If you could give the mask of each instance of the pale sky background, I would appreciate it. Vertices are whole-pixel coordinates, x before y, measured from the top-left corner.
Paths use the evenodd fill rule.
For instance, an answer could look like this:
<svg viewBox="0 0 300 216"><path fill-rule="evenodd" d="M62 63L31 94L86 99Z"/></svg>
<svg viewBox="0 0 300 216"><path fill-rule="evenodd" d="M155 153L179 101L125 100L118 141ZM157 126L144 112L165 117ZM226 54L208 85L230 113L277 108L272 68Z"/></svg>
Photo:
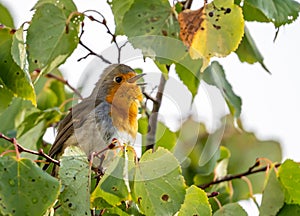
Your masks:
<svg viewBox="0 0 300 216"><path fill-rule="evenodd" d="M279 141L283 147L283 154L284 158L291 158L299 162L300 150L300 144L298 134L300 134L300 126L298 125L300 121L300 72L299 68L300 58L299 49L300 51L300 22L299 19L292 24L282 27L274 44L273 41L276 30L272 24L260 23L252 22L247 24L249 30L264 58L265 64L273 75L270 75L258 64L251 65L246 63L241 63L234 53L227 57L217 60L223 65L226 75L234 90L242 99L243 104L241 117L246 130L255 132L260 139L273 139ZM105 29L100 25L86 21L85 24L85 34L83 40L86 44L95 51L100 52L106 49L110 46L111 37L105 36ZM78 48L61 69L72 85L76 86L80 78L81 73L94 58L92 57L77 63L77 59L85 55L87 51L78 45ZM3 5L7 6L14 17L16 27L19 27L23 22L31 19L32 13L30 10L36 2L35 0L0 0ZM111 13L109 8L104 1L96 0L74 0L80 12L89 9L94 9L100 11L106 18L111 17ZM113 29L114 24L112 20L108 20L108 25ZM203 101L203 91L200 91L200 96L197 100ZM201 104L204 110L209 111L205 104ZM183 89L180 93L184 93L187 89ZM186 100L190 100L189 95Z"/></svg>

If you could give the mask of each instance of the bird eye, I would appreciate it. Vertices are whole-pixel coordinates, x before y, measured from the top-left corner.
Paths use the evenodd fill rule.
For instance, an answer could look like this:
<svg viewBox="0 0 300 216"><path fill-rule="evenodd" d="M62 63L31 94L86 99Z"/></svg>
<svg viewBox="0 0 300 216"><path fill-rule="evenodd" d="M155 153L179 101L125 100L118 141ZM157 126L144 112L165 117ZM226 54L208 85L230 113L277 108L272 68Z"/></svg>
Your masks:
<svg viewBox="0 0 300 216"><path fill-rule="evenodd" d="M115 77L114 80L116 83L121 83L122 79L122 77Z"/></svg>

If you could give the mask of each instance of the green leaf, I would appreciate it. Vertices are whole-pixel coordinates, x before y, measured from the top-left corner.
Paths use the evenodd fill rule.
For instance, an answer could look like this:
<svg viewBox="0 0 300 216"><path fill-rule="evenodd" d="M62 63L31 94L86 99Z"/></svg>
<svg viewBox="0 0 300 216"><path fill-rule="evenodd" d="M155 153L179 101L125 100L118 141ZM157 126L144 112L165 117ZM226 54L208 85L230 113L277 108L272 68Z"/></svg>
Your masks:
<svg viewBox="0 0 300 216"><path fill-rule="evenodd" d="M1 100L0 105L0 114L6 109L7 109L9 105L13 98L13 94L14 95L12 91L6 87L1 78L0 79L0 96Z"/></svg>
<svg viewBox="0 0 300 216"><path fill-rule="evenodd" d="M135 0L112 0L111 4L111 8L114 16L116 27L115 34L119 35L123 35L124 34L123 25L123 19L125 14L130 8L134 1Z"/></svg>
<svg viewBox="0 0 300 216"><path fill-rule="evenodd" d="M142 49L144 57L148 57L154 59L161 64L165 64L170 65L175 62L176 66L176 72L180 78L190 91L194 97L197 93L200 81L200 69L202 65L202 60L192 60L188 53L188 52L181 40L176 39L168 37L160 36L140 36L136 37L130 38L131 43L138 48Z"/></svg>
<svg viewBox="0 0 300 216"><path fill-rule="evenodd" d="M37 110L32 104L30 101L24 100L20 98L14 98L9 106L0 116L0 123L1 121L0 127L0 131L4 133L6 131L15 130L23 121L27 114L29 115L32 111L36 111Z"/></svg>
<svg viewBox="0 0 300 216"><path fill-rule="evenodd" d="M295 205L295 204L293 205L285 204L278 214L276 215L279 216L285 216L300 215L300 205Z"/></svg>
<svg viewBox="0 0 300 216"><path fill-rule="evenodd" d="M300 165L292 160L288 159L280 166L278 173L279 179L281 183L285 190L285 200L287 204L296 204L300 205L300 180L299 182L300 176Z"/></svg>
<svg viewBox="0 0 300 216"><path fill-rule="evenodd" d="M159 0L155 1L141 0L135 0L128 11L125 14L123 20L123 27L125 34L129 37L153 35L161 36L165 36L177 38L178 37L179 27L177 20L174 15L172 7L170 5L168 0Z"/></svg>
<svg viewBox="0 0 300 216"><path fill-rule="evenodd" d="M17 129L17 128L23 121L27 114L29 115L32 111L36 111L36 109L32 104L30 101L26 101L20 98L14 98L9 106L9 107L0 114L0 132L10 137L16 137ZM9 149L14 149L13 145L9 142L2 139L0 139L0 152L2 152Z"/></svg>
<svg viewBox="0 0 300 216"><path fill-rule="evenodd" d="M60 178L63 190L61 192L59 198L60 209L63 211L64 215L90 215L90 173L89 164L86 156L84 152L80 148L73 146L68 146L65 150L60 160L60 167L58 173L59 178Z"/></svg>
<svg viewBox="0 0 300 216"><path fill-rule="evenodd" d="M129 188L129 180L131 181L133 177L132 176L133 169L134 165L133 161L133 157L129 160L125 156L126 152L122 151L116 157L108 167L104 175L95 189L92 194L91 197L92 206L98 209L102 209L106 208L110 206L115 206L128 199L130 189Z"/></svg>
<svg viewBox="0 0 300 216"><path fill-rule="evenodd" d="M69 98L67 92L66 94L65 86L63 83L57 80L48 78L43 76L41 76L35 84L34 84L37 96L37 107L42 110L44 110L55 107L59 107ZM62 75L60 71L56 69L51 73L57 76L62 77ZM67 107L63 107L65 108L61 110L68 111Z"/></svg>
<svg viewBox="0 0 300 216"><path fill-rule="evenodd" d="M167 81L168 79L168 77L169 71L167 67L167 64L159 63L161 62L157 60L155 61L154 62L157 67L161 72L164 76Z"/></svg>
<svg viewBox="0 0 300 216"><path fill-rule="evenodd" d="M179 210L181 204L183 203L185 194L185 186L183 177L181 175L180 165L174 156L168 151L162 148L158 148L154 153L150 150L143 154L136 168L134 183L132 192L134 200L138 205L142 212L147 215L172 215Z"/></svg>
<svg viewBox="0 0 300 216"><path fill-rule="evenodd" d="M180 79L187 87L192 94L193 98L197 94L200 82L200 72L202 65L202 60L195 60L191 59L187 52L183 57L183 58L178 61L175 68L176 72Z"/></svg>
<svg viewBox="0 0 300 216"><path fill-rule="evenodd" d="M59 8L63 11L66 17L67 17L71 14L70 13L77 11L77 10L76 6L72 0L58 0L60 1L54 0L39 0L33 8L33 9L37 9L45 4L50 4L54 5Z"/></svg>
<svg viewBox="0 0 300 216"><path fill-rule="evenodd" d="M246 216L248 215L244 209L237 203L231 203L226 205L225 205L213 214L213 216L235 216L237 215L242 216Z"/></svg>
<svg viewBox="0 0 300 216"><path fill-rule="evenodd" d="M258 62L259 62L264 69L268 72L270 73L270 72L265 65L263 61L264 59L260 52L259 51L254 41L251 36L249 31L247 27L245 25L245 33L243 38L237 50L235 51L239 58L241 62L246 62L250 64L252 64Z"/></svg>
<svg viewBox="0 0 300 216"><path fill-rule="evenodd" d="M276 173L274 169L274 167L272 167L268 172L267 174L266 181L267 182L263 192L262 202L259 211L260 209L260 216L276 215L284 204L284 191L282 186L277 178Z"/></svg>
<svg viewBox="0 0 300 216"><path fill-rule="evenodd" d="M177 137L175 133L173 132L167 127L162 123L160 122L158 122L156 132L156 139L155 147L156 149L160 147L167 148L165 149L172 150L174 146L175 146L177 141Z"/></svg>
<svg viewBox="0 0 300 216"><path fill-rule="evenodd" d="M300 10L300 4L297 2L293 0L284 0L286 1L278 0L266 0L262 1L258 0L246 0L244 5L249 5L253 8L255 8L261 11L266 18L274 24L277 28L283 25L291 23L296 20L299 14ZM258 19L256 20L255 17L258 13L253 13L252 16L249 15L249 20L261 21L261 16L258 16ZM249 12L244 12L247 14L251 14Z"/></svg>
<svg viewBox="0 0 300 216"><path fill-rule="evenodd" d="M219 153L218 151L214 151L210 152L214 155L209 154L209 156L212 156L210 160L200 164L201 156L206 157L203 153L206 144L207 138L209 135L206 130L204 125L191 119L187 119L182 125L180 129L177 133L178 139L174 152L175 157L182 163L184 177L188 185L192 184L194 180L194 176L200 173L203 175L209 175L213 170L215 165L218 158L215 154Z"/></svg>
<svg viewBox="0 0 300 216"><path fill-rule="evenodd" d="M142 134L142 135L146 135L148 132L148 118L146 117L142 117L138 119L138 132Z"/></svg>
<svg viewBox="0 0 300 216"><path fill-rule="evenodd" d="M6 26L11 27L13 28L14 26L14 22L12 17L10 13L6 7L2 4L0 2L0 24L2 24Z"/></svg>
<svg viewBox="0 0 300 216"><path fill-rule="evenodd" d="M25 71L20 68L14 61L11 55L11 49L13 38L15 31L9 28L4 27L0 27L0 60L1 58L0 65L1 70L0 73L0 78L2 81L2 86L4 86L12 92L14 93L14 96L20 97L24 99L31 100L34 105L36 104L36 98L34 90L29 74Z"/></svg>
<svg viewBox="0 0 300 216"><path fill-rule="evenodd" d="M13 38L11 50L11 54L15 62L22 70L26 70L28 68L25 68L26 64L26 51L25 44L23 36L23 28L21 27L14 33Z"/></svg>
<svg viewBox="0 0 300 216"><path fill-rule="evenodd" d="M79 17L74 15L74 18L70 19L69 16L71 10L75 9L71 3L71 8L61 6L49 3L42 3L44 4L39 4L33 17L27 33L28 54L29 70L31 72L37 70L41 71L43 73L49 73L63 63L71 54L77 46L79 40L78 36L79 30ZM69 6L69 3L64 5Z"/></svg>
<svg viewBox="0 0 300 216"><path fill-rule="evenodd" d="M254 134L246 131L240 132L235 129L232 118L228 118L226 121L226 128L222 140L222 144L230 150L231 156L229 160L228 169L228 174L236 174L244 172L248 170L255 162L257 158L267 158L272 161L275 162L281 161L282 157L281 147L279 143L271 140L262 141L256 138ZM248 186L242 179L237 179L232 181L233 190L232 201L237 201L249 198L249 190ZM263 184L265 177L265 173L256 173L258 174L247 176L252 183L253 193L261 193L263 190Z"/></svg>
<svg viewBox="0 0 300 216"><path fill-rule="evenodd" d="M108 208L100 215L107 216L113 216L111 215L120 216L129 216L133 214L129 214L121 210L120 208L116 207L111 207L113 208Z"/></svg>
<svg viewBox="0 0 300 216"><path fill-rule="evenodd" d="M194 215L200 215L207 216L212 215L212 211L206 194L203 190L193 185L187 189L184 202L181 206L181 208L177 216Z"/></svg>
<svg viewBox="0 0 300 216"><path fill-rule="evenodd" d="M162 64L166 64L170 65L174 59L179 59L182 57L182 53L186 50L183 44L180 40L175 40L178 38L179 30L178 22L174 15L172 7L170 5L168 0L149 1L145 0L136 0L131 6L129 10L125 13L123 21L123 28L126 35L133 46L142 50L144 57L149 57L158 61Z"/></svg>
<svg viewBox="0 0 300 216"><path fill-rule="evenodd" d="M239 117L241 113L241 104L242 106L241 98L234 93L232 89L232 87L226 78L223 68L218 62L214 61L215 62L212 62L210 66L204 71L202 79L208 84L216 86L220 91L226 101L231 114L236 118L240 118Z"/></svg>
<svg viewBox="0 0 300 216"><path fill-rule="evenodd" d="M220 156L218 161L224 160L225 159L230 158L231 154L229 149L224 146L220 146Z"/></svg>
<svg viewBox="0 0 300 216"><path fill-rule="evenodd" d="M22 144L22 146L26 147L26 148L35 150L37 147L38 142L43 136L46 131L46 129L52 125L54 123L58 122L61 116L61 113L56 109L50 109L48 110L35 112L27 116L22 123L18 126L17 131L17 136L18 142ZM27 153L23 153L22 153L22 157L25 154L27 158L34 159L38 158L36 157L38 156Z"/></svg>
<svg viewBox="0 0 300 216"><path fill-rule="evenodd" d="M257 8L250 4L246 1L245 0L242 8L243 10L244 19L247 21L268 22L270 22L270 21L259 8Z"/></svg>
<svg viewBox="0 0 300 216"><path fill-rule="evenodd" d="M1 215L24 215L25 211L29 215L43 215L47 209L53 205L59 193L60 185L57 179L56 179L44 172L34 163L30 160L26 159L17 159L13 157L0 157L0 173L1 177L0 186L0 211Z"/></svg>

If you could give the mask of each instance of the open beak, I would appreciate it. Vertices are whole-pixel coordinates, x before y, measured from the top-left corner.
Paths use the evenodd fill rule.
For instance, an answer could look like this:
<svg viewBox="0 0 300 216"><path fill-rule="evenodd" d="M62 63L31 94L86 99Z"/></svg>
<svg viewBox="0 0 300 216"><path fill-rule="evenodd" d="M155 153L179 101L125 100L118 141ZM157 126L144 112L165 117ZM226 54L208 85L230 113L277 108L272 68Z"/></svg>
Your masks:
<svg viewBox="0 0 300 216"><path fill-rule="evenodd" d="M143 74L139 74L133 77L132 77L126 81L129 83L133 83L137 81L139 79L145 75L146 75L144 72Z"/></svg>

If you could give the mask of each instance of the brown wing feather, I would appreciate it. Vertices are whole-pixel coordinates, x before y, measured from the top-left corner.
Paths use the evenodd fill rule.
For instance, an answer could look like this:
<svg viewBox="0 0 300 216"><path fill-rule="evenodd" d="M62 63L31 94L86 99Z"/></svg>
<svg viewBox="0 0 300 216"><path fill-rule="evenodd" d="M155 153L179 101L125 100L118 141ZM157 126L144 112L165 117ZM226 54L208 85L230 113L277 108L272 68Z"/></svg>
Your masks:
<svg viewBox="0 0 300 216"><path fill-rule="evenodd" d="M92 109L98 104L95 104L95 100L92 100L90 97L85 99L80 103L73 107L72 109L67 115L60 123L58 129L58 133L54 142L48 154L51 158L56 158L58 154L62 152L63 148L67 147L64 144L74 132L74 123L75 123L77 127L83 124L86 119L88 113L92 111ZM49 164L47 164L42 168L45 170L48 168Z"/></svg>

